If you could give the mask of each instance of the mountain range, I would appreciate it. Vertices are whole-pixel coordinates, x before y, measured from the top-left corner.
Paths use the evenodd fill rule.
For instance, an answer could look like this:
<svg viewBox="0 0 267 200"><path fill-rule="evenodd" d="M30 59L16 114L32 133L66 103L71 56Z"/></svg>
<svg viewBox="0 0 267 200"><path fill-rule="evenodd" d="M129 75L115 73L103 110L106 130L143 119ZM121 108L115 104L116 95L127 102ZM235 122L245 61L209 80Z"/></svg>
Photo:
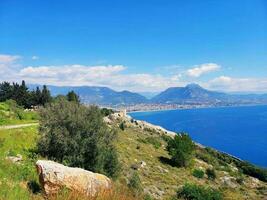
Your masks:
<svg viewBox="0 0 267 200"><path fill-rule="evenodd" d="M169 88L153 97L149 99L140 94L128 91L116 91L107 87L89 86L57 86L47 85L53 96L59 95L63 95L67 94L71 90L75 91L81 98L82 102L90 104L107 105L130 105L143 103L164 104L216 104L220 105L233 104L267 104L267 94L230 94L221 92L211 91L203 88L197 84L190 84L184 87L173 87ZM29 85L29 88L32 89L38 85Z"/></svg>

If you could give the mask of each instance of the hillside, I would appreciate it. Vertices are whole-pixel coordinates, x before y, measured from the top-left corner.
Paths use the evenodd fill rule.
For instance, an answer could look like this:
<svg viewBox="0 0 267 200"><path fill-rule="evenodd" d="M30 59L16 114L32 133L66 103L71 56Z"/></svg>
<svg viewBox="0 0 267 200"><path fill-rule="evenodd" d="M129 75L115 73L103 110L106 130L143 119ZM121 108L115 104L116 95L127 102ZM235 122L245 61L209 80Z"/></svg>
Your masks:
<svg viewBox="0 0 267 200"><path fill-rule="evenodd" d="M38 116L36 112L28 110L25 110L21 107L17 105L15 101L9 100L5 102L0 102L0 125L8 125L12 124L12 125L16 124L31 123L35 122L38 120Z"/></svg>
<svg viewBox="0 0 267 200"><path fill-rule="evenodd" d="M267 183L253 177L259 173L259 169L251 165L247 165L243 162L239 160L211 149L197 146L193 162L187 168L173 166L170 162L170 157L166 149L168 136L172 137L173 133L165 130L160 127L141 121L135 120L116 113L104 118L104 121L108 124L110 128L114 128L118 133L115 144L121 165L120 175L114 182L117 188L128 185L133 174L137 174L141 181L139 186L146 195L144 199L163 199L170 200L175 196L177 191L187 183L202 185L206 188L213 188L219 191L223 194L224 199L236 200L237 199L246 199L261 200L267 193ZM7 199L14 200L19 199L23 200L32 199L34 200L45 199L41 191L35 168L35 161L41 157L34 151L38 137L38 129L35 127L28 127L9 130L0 130L0 199L6 200ZM12 163L7 157L22 155L22 160L18 163ZM208 169L215 169L216 176L214 180L209 178L206 171ZM72 199L67 193L63 193L54 198L59 200L68 199ZM249 166L250 170L255 170L256 174L249 175L244 166ZM204 176L199 178L194 174L196 170L204 172ZM110 198L98 199L101 200L106 200ZM76 196L77 200L82 198ZM124 124L122 128L120 124ZM118 191L123 192L123 190Z"/></svg>

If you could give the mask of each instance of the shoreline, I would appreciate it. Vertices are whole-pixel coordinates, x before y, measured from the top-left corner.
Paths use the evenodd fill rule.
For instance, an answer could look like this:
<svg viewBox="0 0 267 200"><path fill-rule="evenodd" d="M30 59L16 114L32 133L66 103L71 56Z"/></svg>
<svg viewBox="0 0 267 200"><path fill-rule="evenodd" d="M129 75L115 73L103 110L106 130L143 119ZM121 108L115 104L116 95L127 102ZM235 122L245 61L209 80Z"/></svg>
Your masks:
<svg viewBox="0 0 267 200"><path fill-rule="evenodd" d="M126 109L127 114L144 112L155 112L168 111L181 110L185 110L202 109L207 109L211 108L209 109L218 108L227 108L242 107L246 107L263 106L267 106L267 104L251 104L249 105L240 105L224 106L209 106L199 107L183 108L164 109L160 109L156 110L155 109L149 110L144 110L128 111Z"/></svg>

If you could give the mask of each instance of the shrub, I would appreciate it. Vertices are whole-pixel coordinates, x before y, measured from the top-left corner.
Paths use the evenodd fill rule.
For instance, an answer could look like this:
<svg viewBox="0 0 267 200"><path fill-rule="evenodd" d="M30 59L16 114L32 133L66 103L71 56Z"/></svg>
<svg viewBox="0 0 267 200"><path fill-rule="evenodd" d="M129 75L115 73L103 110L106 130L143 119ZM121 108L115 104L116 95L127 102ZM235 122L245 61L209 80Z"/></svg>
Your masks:
<svg viewBox="0 0 267 200"><path fill-rule="evenodd" d="M216 179L216 173L214 169L208 168L206 171L206 173L209 179L212 180Z"/></svg>
<svg viewBox="0 0 267 200"><path fill-rule="evenodd" d="M113 142L116 136L115 132L107 127L107 126L103 121L102 115L99 109L96 106L86 107L75 102L70 102L61 98L51 104L40 110L40 129L39 127L40 137L37 146L38 152L43 156L62 163L69 166L80 167L88 170L105 174L112 177L116 177L119 166L117 154L114 148Z"/></svg>
<svg viewBox="0 0 267 200"><path fill-rule="evenodd" d="M262 181L267 182L267 169L261 168L247 162L237 161L236 160L236 164L239 169L242 170L243 173L253 177L257 178Z"/></svg>
<svg viewBox="0 0 267 200"><path fill-rule="evenodd" d="M186 134L182 134L180 135L176 135L174 138L174 139L169 140L167 147L167 149L170 155L171 155L171 159L174 165L178 166L179 167L183 167L188 166L191 160L195 146L190 137Z"/></svg>
<svg viewBox="0 0 267 200"><path fill-rule="evenodd" d="M140 194L143 190L140 178L137 172L134 172L130 178L129 181L128 187L136 194Z"/></svg>
<svg viewBox="0 0 267 200"><path fill-rule="evenodd" d="M205 173L204 172L203 170L199 169L194 169L192 174L193 174L194 177L199 178L203 178Z"/></svg>
<svg viewBox="0 0 267 200"><path fill-rule="evenodd" d="M119 126L119 127L123 132L125 129L125 123L123 122L121 122Z"/></svg>
<svg viewBox="0 0 267 200"><path fill-rule="evenodd" d="M223 198L223 197L220 191L210 188L196 185L192 184L185 184L182 188L182 189L177 192L177 198L182 198L186 200L222 200Z"/></svg>

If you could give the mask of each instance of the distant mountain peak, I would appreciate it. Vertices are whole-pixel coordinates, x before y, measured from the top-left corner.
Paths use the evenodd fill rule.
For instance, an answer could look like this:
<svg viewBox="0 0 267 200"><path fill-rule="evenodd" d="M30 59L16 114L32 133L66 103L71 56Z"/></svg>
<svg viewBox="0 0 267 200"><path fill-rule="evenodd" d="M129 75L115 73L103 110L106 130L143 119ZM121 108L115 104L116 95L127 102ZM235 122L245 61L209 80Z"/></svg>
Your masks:
<svg viewBox="0 0 267 200"><path fill-rule="evenodd" d="M203 89L200 85L195 83L193 83L186 85L185 89L186 88L193 89L199 88L197 89Z"/></svg>

